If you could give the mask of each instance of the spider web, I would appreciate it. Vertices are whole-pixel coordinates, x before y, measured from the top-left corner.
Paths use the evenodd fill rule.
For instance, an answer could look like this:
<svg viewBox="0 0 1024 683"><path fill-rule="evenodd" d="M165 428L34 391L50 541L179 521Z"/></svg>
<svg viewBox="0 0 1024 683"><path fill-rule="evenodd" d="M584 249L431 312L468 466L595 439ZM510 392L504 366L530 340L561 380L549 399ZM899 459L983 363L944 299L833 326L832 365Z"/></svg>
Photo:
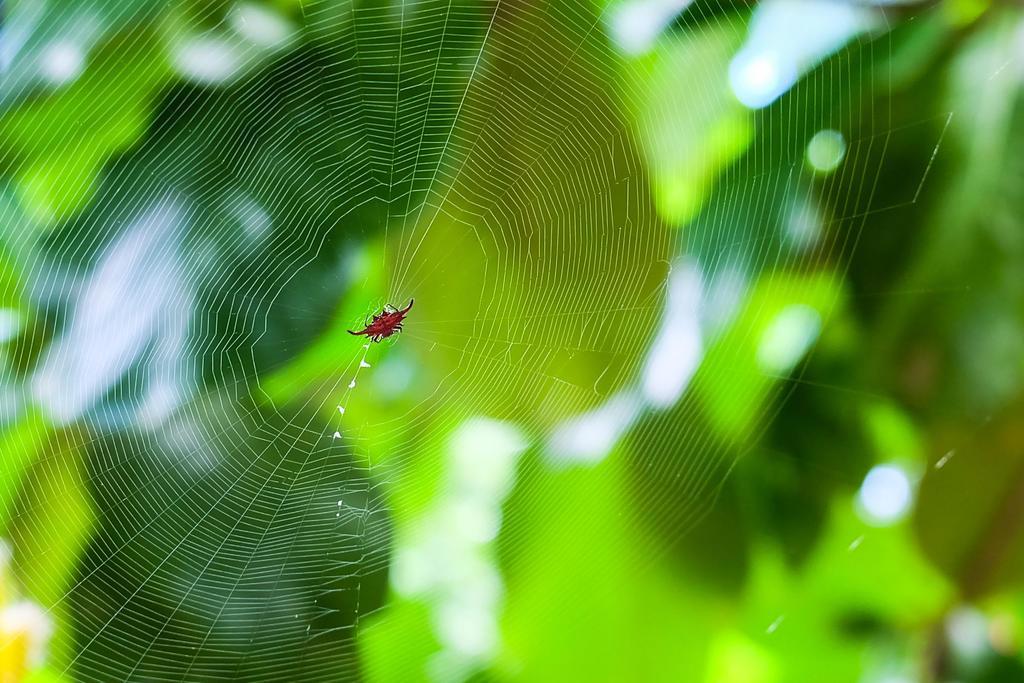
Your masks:
<svg viewBox="0 0 1024 683"><path fill-rule="evenodd" d="M742 314L741 296L767 275L775 294L819 276L821 295L806 304L826 322L838 296L834 281L870 214L916 198L875 198L875 180L894 129L888 117L847 98L851 83L871 78L886 41L847 35L820 69L812 59L795 101L785 108L743 108L728 87L729 62L748 41L748 10L717 2L674 7L645 3L424 0L413 3L307 0L292 4L184 5L168 12L160 2L10 3L5 35L6 107L31 110L8 134L36 125L47 132L51 157L18 205L5 188L5 240L22 265L32 347L18 347L10 377L27 377L17 415L39 410L54 427L27 426L50 446L28 475L51 494L19 504L16 520L28 520L81 485L94 513L87 547L71 578L41 599L49 613L70 615L75 637L57 667L81 680L344 680L387 676L364 656L363 625L388 614L388 596L434 596L436 639L453 654L430 665L434 678L460 680L493 659L500 606L497 537L507 558L529 542L529 518L501 517L510 495L583 529L581 512L560 509L545 479L625 458L652 518L640 526L631 563L640 572L672 536L696 525L741 450L714 432L740 417L701 400L692 388L713 380L725 398L746 390L727 360L748 339L723 332ZM102 151L67 120L51 120L24 102L37 93L73 97L84 128L116 119L123 140ZM364 316L416 299L403 333L376 346L346 335ZM845 161L823 180L804 161L809 137L823 128L845 135ZM766 361L759 372L781 386L811 341L794 341ZM43 579L27 573L48 550L30 546L13 559L29 591ZM653 12L662 37L630 33L630 13ZM76 517L53 514L41 524L53 536L78 533ZM755 434L772 415L769 403L751 405L747 429ZM40 187L82 199L72 207L39 199ZM14 524L14 547L38 529ZM700 365L717 340L719 365ZM652 47L658 39L671 44L667 58ZM484 591L468 608L458 596ZM587 596L565 591L564 606Z"/></svg>

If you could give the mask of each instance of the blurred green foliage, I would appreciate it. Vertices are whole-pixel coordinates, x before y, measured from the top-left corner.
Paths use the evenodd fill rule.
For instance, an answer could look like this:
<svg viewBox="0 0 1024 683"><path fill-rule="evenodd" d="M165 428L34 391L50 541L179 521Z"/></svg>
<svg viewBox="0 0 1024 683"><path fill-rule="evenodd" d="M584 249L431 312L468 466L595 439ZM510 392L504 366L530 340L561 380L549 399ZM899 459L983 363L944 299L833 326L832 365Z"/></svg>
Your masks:
<svg viewBox="0 0 1024 683"><path fill-rule="evenodd" d="M803 56L793 84L763 108L742 105L731 68L769 6L787 12L794 31L773 33L777 51L800 48L799 20L815 3L777 0L756 7L700 1L672 13L642 50L616 43L617 17L658 3L270 0L263 2L10 1L5 9L0 121L0 514L18 584L55 622L40 680L652 680L742 683L1024 680L1024 420L1024 177L1020 6L972 0L859 7L834 47ZM878 520L864 507L865 477L888 464L907 475L908 513ZM346 332L369 313L413 298L417 303L402 337L365 351ZM683 372L651 361L660 342L693 366L668 402L648 398L641 378ZM557 436L588 414L587 434L614 433L598 452L567 459ZM842 158L826 169L806 152L821 130L840 133ZM700 336L685 343L665 332L678 317ZM369 368L346 390L362 358Z"/></svg>

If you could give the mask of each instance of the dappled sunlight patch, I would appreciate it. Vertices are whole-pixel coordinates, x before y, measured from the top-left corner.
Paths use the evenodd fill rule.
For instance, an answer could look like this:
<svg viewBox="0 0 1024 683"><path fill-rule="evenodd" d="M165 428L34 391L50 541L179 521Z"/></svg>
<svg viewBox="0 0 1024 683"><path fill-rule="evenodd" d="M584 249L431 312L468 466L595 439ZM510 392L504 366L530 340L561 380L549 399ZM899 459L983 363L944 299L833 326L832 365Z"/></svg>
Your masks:
<svg viewBox="0 0 1024 683"><path fill-rule="evenodd" d="M58 40L50 44L44 51L42 55L41 72L48 81L54 85L63 85L77 79L83 71L85 66L86 55L81 45L70 40Z"/></svg>
<svg viewBox="0 0 1024 683"><path fill-rule="evenodd" d="M502 504L513 486L519 457L529 444L519 429L509 423L478 417L464 421L450 436L443 473L434 499L412 515L398 513L399 532L390 581L399 600L373 622L360 639L368 657L381 650L377 638L390 638L388 624L417 612L429 621L436 647L426 647L419 669L439 681L465 677L489 664L500 650L499 618L505 589L496 562L494 544L502 523ZM375 658L370 664L387 666ZM429 606L425 612L417 604Z"/></svg>
<svg viewBox="0 0 1024 683"><path fill-rule="evenodd" d="M611 398L605 403L592 411L570 418L554 429L547 451L550 461L557 467L563 467L571 463L590 464L598 462L610 453L618 441L633 424L640 413L642 402L634 392L622 392Z"/></svg>
<svg viewBox="0 0 1024 683"><path fill-rule="evenodd" d="M53 618L50 613L37 603L20 595L21 591L12 570L12 551L6 540L0 539L0 679L7 683L19 683L24 680L44 680L55 675L52 671L44 669L49 657L50 644L55 627Z"/></svg>
<svg viewBox="0 0 1024 683"><path fill-rule="evenodd" d="M180 41L174 48L172 54L172 62L179 74L185 78L199 83L216 84L227 82L239 73L242 65L243 57L237 47L223 37L212 35L198 35Z"/></svg>
<svg viewBox="0 0 1024 683"><path fill-rule="evenodd" d="M803 74L855 37L880 25L883 21L876 11L866 6L810 0L769 0L758 5L753 12L745 43L729 64L729 83L737 99L752 110L768 106L791 88Z"/></svg>
<svg viewBox="0 0 1024 683"><path fill-rule="evenodd" d="M877 465L868 472L859 490L857 498L857 510L863 520L874 525L889 525L904 518L910 510L913 502L913 486L907 471L896 465Z"/></svg>
<svg viewBox="0 0 1024 683"><path fill-rule="evenodd" d="M768 324L764 330L757 348L757 363L765 373L785 373L790 371L813 344L817 338L821 327L821 317L815 309L802 304L795 304L783 308Z"/></svg>
<svg viewBox="0 0 1024 683"><path fill-rule="evenodd" d="M841 132L830 129L824 129L817 132L808 143L806 151L806 158L809 165L818 173L826 174L835 170L844 159L847 151L845 139Z"/></svg>
<svg viewBox="0 0 1024 683"><path fill-rule="evenodd" d="M623 52L630 55L641 55L650 50L661 33L669 26L671 22L691 4L692 0L619 0L608 13L609 30L614 41Z"/></svg>
<svg viewBox="0 0 1024 683"><path fill-rule="evenodd" d="M46 645L51 635L53 626L51 621L43 609L34 603L27 601L19 601L0 606L0 674L7 680L19 680L28 672L41 666L45 662Z"/></svg>
<svg viewBox="0 0 1024 683"><path fill-rule="evenodd" d="M643 68L627 71L642 95L634 105L634 118L651 173L655 206L663 220L674 226L684 225L696 216L711 193L716 178L748 148L753 136L753 124L748 114L729 94L725 80L729 55L737 43L737 27L723 20L690 34L669 33L656 43L651 53L642 58Z"/></svg>
<svg viewBox="0 0 1024 683"><path fill-rule="evenodd" d="M229 20L234 31L254 44L263 48L274 49L279 49L285 46L294 36L296 29L280 12L273 8L251 2L243 2L236 5L229 14Z"/></svg>
<svg viewBox="0 0 1024 683"><path fill-rule="evenodd" d="M668 297L661 327L653 340L644 369L642 384L644 398L655 408L666 408L676 403L682 395L698 367L702 358L704 344L700 316L704 301L704 292L701 271L695 263L683 262L673 271L669 281Z"/></svg>
<svg viewBox="0 0 1024 683"><path fill-rule="evenodd" d="M916 677L973 683L993 661L1021 666L1021 474L1019 199L1019 11L983 0L882 6L790 0L745 4L667 0L499 2L296 0L37 2L6 2L0 45L0 214L0 525L16 550L18 594L3 599L20 628L43 613L51 626L42 683L76 680L512 681L670 681L688 683L888 683ZM401 334L352 337L373 316L416 299Z"/></svg>
<svg viewBox="0 0 1024 683"><path fill-rule="evenodd" d="M758 424L760 411L765 407L771 388L785 378L813 346L829 314L836 315L842 308L842 296L834 277L827 273L807 275L773 275L755 284L733 322L709 345L705 360L696 376L695 387L714 427L728 440L744 438Z"/></svg>
<svg viewBox="0 0 1024 683"><path fill-rule="evenodd" d="M778 658L768 648L745 636L741 631L721 630L710 647L708 670L706 683L774 683L781 680Z"/></svg>

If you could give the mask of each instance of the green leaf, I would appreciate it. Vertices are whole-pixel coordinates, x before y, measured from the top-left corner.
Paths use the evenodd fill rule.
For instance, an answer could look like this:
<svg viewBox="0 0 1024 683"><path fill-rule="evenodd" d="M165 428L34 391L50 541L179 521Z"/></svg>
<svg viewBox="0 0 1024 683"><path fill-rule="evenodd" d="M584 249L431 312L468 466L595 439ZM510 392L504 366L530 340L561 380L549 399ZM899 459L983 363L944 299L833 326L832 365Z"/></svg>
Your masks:
<svg viewBox="0 0 1024 683"><path fill-rule="evenodd" d="M743 307L729 327L709 348L694 381L712 427L729 441L741 441L753 432L766 408L770 390L785 379L816 341L821 328L835 307L840 306L840 283L834 273L824 272L806 275L780 273L766 274L756 283L744 301Z"/></svg>
<svg viewBox="0 0 1024 683"><path fill-rule="evenodd" d="M48 649L50 665L59 668L66 666L74 653L74 635L72 628L70 605L66 600L78 562L94 524L95 518L86 483L81 444L73 433L40 431L47 437L46 457L39 460L25 477L32 484L24 489L18 504L18 511L8 527L16 561L16 573L28 596L49 610L57 625Z"/></svg>
<svg viewBox="0 0 1024 683"><path fill-rule="evenodd" d="M745 598L744 631L779 668L778 680L790 683L811 683L824 680L847 681L859 680L872 656L873 635L880 630L893 642L900 642L898 632L909 625L940 618L954 594L949 583L926 562L915 545L911 528L905 523L883 528L871 528L857 518L851 498L841 495L832 502L825 531L806 563L797 570L787 569L780 553L768 543L756 546L754 568Z"/></svg>
<svg viewBox="0 0 1024 683"><path fill-rule="evenodd" d="M12 508L20 490L25 471L44 453L53 435L40 412L33 410L23 415L15 422L6 426L0 434L0 451L3 455L0 459L0 529L6 528Z"/></svg>
<svg viewBox="0 0 1024 683"><path fill-rule="evenodd" d="M520 482L520 492L510 504L506 529L530 529L528 536L507 536L508 543L515 539L515 562L506 566L508 595L502 629L506 645L496 669L498 674L533 681L606 680L680 681L700 679L711 635L707 626L716 622L716 605L696 587L672 580L658 563L648 564L652 549L645 535L638 533L622 455L618 450L597 465L543 473Z"/></svg>
<svg viewBox="0 0 1024 683"><path fill-rule="evenodd" d="M324 675L339 678L353 665L355 627L365 614L380 607L391 539L387 509L379 494L379 484L306 405L285 404L273 410L240 403L234 395L218 393L187 404L162 427L129 440L112 435L90 443L90 487L103 522L80 565L80 578L68 600L76 615L80 643L73 671L93 671L101 660L112 678L125 680L159 675L185 681L199 675L216 678L257 677L269 667L280 667L299 681Z"/></svg>
<svg viewBox="0 0 1024 683"><path fill-rule="evenodd" d="M144 133L158 91L167 83L170 75L160 43L154 33L144 29L132 38L118 38L102 46L93 57L105 65L102 69L87 69L84 75L68 87L43 97L30 100L0 118L0 138L3 152L17 160L21 198L28 216L39 225L51 227L83 210L94 195L100 170L113 156L131 147Z"/></svg>
<svg viewBox="0 0 1024 683"><path fill-rule="evenodd" d="M705 24L698 30L670 32L659 40L651 54L624 68L630 92L636 91L637 95L629 100L638 136L642 143L652 179L654 203L661 217L672 226L687 224L700 210L709 196L717 176L748 149L754 134L753 114L736 99L729 87L728 65L742 38L741 26L736 22L723 20Z"/></svg>
<svg viewBox="0 0 1024 683"><path fill-rule="evenodd" d="M394 597L384 610L370 617L360 630L359 639L360 654L366 670L366 680L372 683L427 683L433 679L430 675L430 661L442 648L432 633L431 610L429 605L423 602Z"/></svg>

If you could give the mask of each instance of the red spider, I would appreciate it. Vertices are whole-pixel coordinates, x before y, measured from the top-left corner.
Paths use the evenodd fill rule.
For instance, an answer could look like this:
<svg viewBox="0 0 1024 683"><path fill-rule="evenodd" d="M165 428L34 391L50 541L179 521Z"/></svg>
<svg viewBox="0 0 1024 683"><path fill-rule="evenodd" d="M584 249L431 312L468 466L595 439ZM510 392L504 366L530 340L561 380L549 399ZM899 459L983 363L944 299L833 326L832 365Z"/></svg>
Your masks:
<svg viewBox="0 0 1024 683"><path fill-rule="evenodd" d="M414 301L412 298L405 309L397 309L389 304L385 306L382 312L373 316L372 321L365 326L363 330L357 331L347 330L351 335L364 335L374 342L378 342L402 330L402 323L406 315L413 305Z"/></svg>

